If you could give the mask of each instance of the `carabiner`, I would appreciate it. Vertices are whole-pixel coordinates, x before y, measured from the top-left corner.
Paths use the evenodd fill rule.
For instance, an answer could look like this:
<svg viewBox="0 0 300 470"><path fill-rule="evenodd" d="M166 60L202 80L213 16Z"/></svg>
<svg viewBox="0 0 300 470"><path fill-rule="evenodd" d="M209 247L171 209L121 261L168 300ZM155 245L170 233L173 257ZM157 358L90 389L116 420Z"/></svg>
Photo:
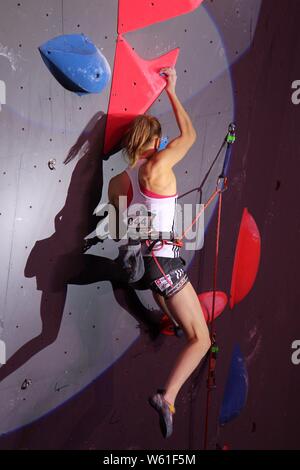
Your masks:
<svg viewBox="0 0 300 470"><path fill-rule="evenodd" d="M228 188L228 178L225 176L220 175L217 182L216 191L221 192L223 192L227 190Z"/></svg>

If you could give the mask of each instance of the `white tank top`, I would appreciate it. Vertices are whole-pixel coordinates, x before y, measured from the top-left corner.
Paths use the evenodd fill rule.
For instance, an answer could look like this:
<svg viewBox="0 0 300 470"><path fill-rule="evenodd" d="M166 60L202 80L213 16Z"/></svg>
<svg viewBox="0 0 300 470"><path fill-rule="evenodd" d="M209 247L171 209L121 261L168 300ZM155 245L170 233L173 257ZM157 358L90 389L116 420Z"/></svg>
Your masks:
<svg viewBox="0 0 300 470"><path fill-rule="evenodd" d="M127 167L126 171L131 181L133 196L132 200L128 208L128 216L130 216L130 207L132 210L132 214L136 215L136 208L133 209L134 204L146 206L147 210L153 216L150 227L156 232L163 232L167 233L175 231L175 222L177 198L177 194L170 196L162 196L151 192L139 185L139 169L141 165L145 163L146 159L140 159L134 168ZM179 257L179 247L169 244L163 244L159 242L154 246L154 254L159 257L163 257L174 258ZM147 249L146 243L142 243L142 251L144 256L152 256L151 253Z"/></svg>

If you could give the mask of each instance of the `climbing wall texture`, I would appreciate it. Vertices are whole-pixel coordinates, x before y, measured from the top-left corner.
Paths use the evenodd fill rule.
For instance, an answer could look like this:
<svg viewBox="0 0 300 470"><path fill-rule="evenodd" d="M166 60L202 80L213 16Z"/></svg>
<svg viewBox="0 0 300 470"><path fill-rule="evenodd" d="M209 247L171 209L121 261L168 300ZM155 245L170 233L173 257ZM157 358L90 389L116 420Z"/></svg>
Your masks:
<svg viewBox="0 0 300 470"><path fill-rule="evenodd" d="M63 34L85 33L104 55L113 71L117 36L118 1L111 0L74 0L14 1L0 0L0 223L2 238L0 253L0 339L6 347L6 364L0 366L0 449L202 449L205 409L205 364L196 370L178 396L174 435L167 441L161 438L156 419L147 402L148 395L162 385L185 339L154 334L161 315L149 291L133 291L120 286L112 261L118 254L117 244L110 239L93 246L84 254L84 238L93 236L101 219L96 206L106 201L109 179L127 166L120 152L108 158L102 153L111 83L98 95L79 96L63 89L48 71L39 54L38 47L53 37ZM231 122L236 121L239 130L229 170L229 189L224 195L218 288L229 294L236 242L243 209L247 207L255 219L261 235L262 255L257 279L249 295L231 311L228 306L216 323L220 350L217 367L217 387L213 393L209 422L209 449L226 444L232 449L259 449L300 448L297 430L299 412L299 372L291 360L291 344L300 330L297 308L299 301L297 267L299 220L297 193L299 134L296 127L298 108L291 102L291 84L297 77L300 66L298 50L300 38L296 19L300 13L299 1L261 0L206 0L195 11L123 35L137 54L145 60L151 60L179 47L177 92L191 116L198 133L198 141L186 158L176 166L179 194L185 194L180 203L204 203L214 188L223 163L222 156L209 173L201 192L191 190L200 186L213 161ZM223 427L217 425L233 349L237 343L244 356L248 372L249 387L246 405L238 417ZM198 239L196 250L183 252L191 280L198 294L212 288L215 224L215 206L211 206L205 217L205 241ZM164 136L175 137L178 131L167 97L163 92L148 111L161 119Z"/></svg>

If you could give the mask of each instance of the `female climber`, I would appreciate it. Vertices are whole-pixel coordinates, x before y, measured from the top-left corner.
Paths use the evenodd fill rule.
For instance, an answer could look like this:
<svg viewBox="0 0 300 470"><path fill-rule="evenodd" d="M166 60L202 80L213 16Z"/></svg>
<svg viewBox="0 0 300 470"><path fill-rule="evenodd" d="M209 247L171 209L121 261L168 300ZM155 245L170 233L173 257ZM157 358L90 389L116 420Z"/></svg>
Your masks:
<svg viewBox="0 0 300 470"><path fill-rule="evenodd" d="M179 135L170 142L165 149L158 151L161 137L161 125L155 117L148 115L138 115L124 137L124 150L130 164L125 171L111 179L108 191L110 203L118 209L118 197L127 195L131 205L137 203L145 205L150 213L155 215L152 219L153 228L156 232L165 234L173 232L177 196L176 179L173 167L184 158L196 140L196 133L190 118L177 96L175 91L177 79L176 70L168 67L160 70L167 82L165 89L170 100L179 129ZM173 430L173 416L175 412L175 401L179 391L208 351L211 345L208 328L196 293L188 278L184 268L184 262L180 255L178 246L167 238L154 241L145 240L141 243L145 268L145 273L142 280L153 293L154 298L163 311L178 323L185 334L186 344L177 358L163 387L149 398L149 403L159 413L161 429L164 437L169 437Z"/></svg>

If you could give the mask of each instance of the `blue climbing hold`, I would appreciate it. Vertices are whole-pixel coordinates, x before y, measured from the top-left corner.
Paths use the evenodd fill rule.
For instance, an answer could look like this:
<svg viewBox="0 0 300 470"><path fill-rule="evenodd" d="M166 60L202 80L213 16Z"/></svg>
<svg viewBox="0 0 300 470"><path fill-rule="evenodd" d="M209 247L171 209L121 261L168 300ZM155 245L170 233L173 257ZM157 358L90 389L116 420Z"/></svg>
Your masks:
<svg viewBox="0 0 300 470"><path fill-rule="evenodd" d="M167 146L169 142L169 140L167 136L163 136L160 140L160 147L159 145L158 151L164 150Z"/></svg>
<svg viewBox="0 0 300 470"><path fill-rule="evenodd" d="M92 42L88 37L83 34L73 34L71 35L62 35L48 41L39 47L42 58L49 70L61 85L68 90L76 93L79 95L94 93L101 93L111 79L111 70L108 62L106 58Z"/></svg>
<svg viewBox="0 0 300 470"><path fill-rule="evenodd" d="M248 392L248 375L243 355L238 344L236 345L233 352L232 357L229 374L227 380L219 420L219 424L223 425L229 422L239 415L246 403Z"/></svg>

